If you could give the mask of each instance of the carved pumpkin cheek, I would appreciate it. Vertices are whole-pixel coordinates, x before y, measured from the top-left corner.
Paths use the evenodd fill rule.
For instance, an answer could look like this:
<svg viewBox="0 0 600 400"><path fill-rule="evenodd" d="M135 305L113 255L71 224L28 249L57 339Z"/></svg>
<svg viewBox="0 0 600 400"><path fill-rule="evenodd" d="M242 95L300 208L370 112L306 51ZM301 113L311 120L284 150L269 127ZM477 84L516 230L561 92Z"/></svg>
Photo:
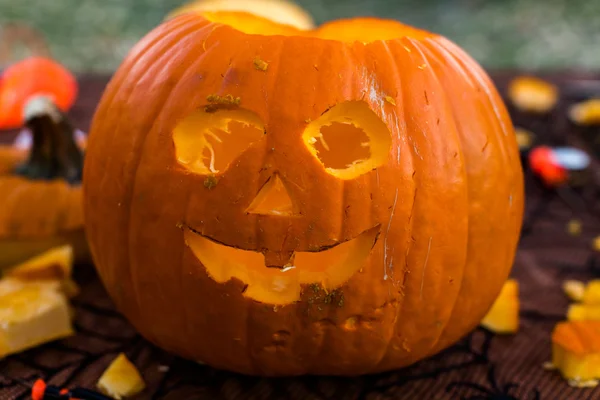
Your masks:
<svg viewBox="0 0 600 400"><path fill-rule="evenodd" d="M314 183L343 192L345 186L360 187L366 176L386 163L391 145L391 134L386 126L364 101L346 101L324 111L320 118L310 122L296 135L293 130L275 129L272 134L257 114L234 104L208 105L193 112L178 123L173 132L176 159L181 167L204 180L204 184L194 192L188 219L184 223L184 240L211 277L220 284L235 278L246 284L245 296L264 303L285 304L299 300L302 284L319 283L329 290L341 286L364 266L379 236L381 223L372 219L358 226L346 222L337 196L326 196L324 200L316 200L314 194L320 190ZM353 227L344 231L344 226Z"/></svg>

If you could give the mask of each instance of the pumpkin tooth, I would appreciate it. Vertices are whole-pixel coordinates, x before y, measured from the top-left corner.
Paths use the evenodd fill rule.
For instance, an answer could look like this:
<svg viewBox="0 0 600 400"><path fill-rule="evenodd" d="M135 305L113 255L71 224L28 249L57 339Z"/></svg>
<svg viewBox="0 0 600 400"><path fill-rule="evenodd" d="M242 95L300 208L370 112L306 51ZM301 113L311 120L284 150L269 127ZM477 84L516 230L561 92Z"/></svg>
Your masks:
<svg viewBox="0 0 600 400"><path fill-rule="evenodd" d="M358 159L353 161L349 164L346 165L346 168L350 168L365 162L368 161L365 159Z"/></svg>
<svg viewBox="0 0 600 400"><path fill-rule="evenodd" d="M222 139L215 133L211 130L207 130L205 134L212 138L216 141L220 143L222 143ZM225 132L223 133L229 133L227 132L223 131Z"/></svg>
<svg viewBox="0 0 600 400"><path fill-rule="evenodd" d="M324 138L323 134L321 133L320 132L319 139L322 145L325 150L330 151L330 149L327 143Z"/></svg>
<svg viewBox="0 0 600 400"><path fill-rule="evenodd" d="M207 141L206 140L206 144L205 148L210 152L210 161L209 168L212 173L214 173L218 172L215 168L215 154L213 146Z"/></svg>

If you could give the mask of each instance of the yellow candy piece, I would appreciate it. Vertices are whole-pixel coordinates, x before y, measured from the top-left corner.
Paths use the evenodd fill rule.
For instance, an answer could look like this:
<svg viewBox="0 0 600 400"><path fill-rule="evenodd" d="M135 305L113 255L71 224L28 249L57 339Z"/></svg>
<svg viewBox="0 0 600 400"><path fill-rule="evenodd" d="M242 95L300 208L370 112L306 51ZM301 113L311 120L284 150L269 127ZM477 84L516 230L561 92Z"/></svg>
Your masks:
<svg viewBox="0 0 600 400"><path fill-rule="evenodd" d="M600 305L600 280L592 280L586 283L574 280L568 280L563 283L563 290L571 300L588 305Z"/></svg>
<svg viewBox="0 0 600 400"><path fill-rule="evenodd" d="M574 304L569 307L567 314L567 319L571 321L596 320L600 321L600 305Z"/></svg>
<svg viewBox="0 0 600 400"><path fill-rule="evenodd" d="M97 385L100 390L107 395L112 397L118 400L127 397L137 394L145 389L145 384L141 376L136 368L122 352L113 361L105 371L98 381Z"/></svg>
<svg viewBox="0 0 600 400"><path fill-rule="evenodd" d="M567 230L570 235L574 236L578 236L581 234L582 230L582 225L581 221L574 219L568 222L567 226Z"/></svg>
<svg viewBox="0 0 600 400"><path fill-rule="evenodd" d="M570 321L568 322L562 322L557 324L552 334L552 363L560 372L563 377L568 380L570 385L580 387L589 387L597 385L597 379L600 378L600 321Z"/></svg>
<svg viewBox="0 0 600 400"><path fill-rule="evenodd" d="M495 333L504 334L514 333L518 331L519 323L519 311L520 305L518 295L518 282L513 279L508 279L505 283L499 295L490 310L481 322L482 326Z"/></svg>
<svg viewBox="0 0 600 400"><path fill-rule="evenodd" d="M526 76L514 78L509 85L508 92L508 96L515 107L523 111L537 113L546 113L555 107L558 99L558 90L556 86L538 78Z"/></svg>
<svg viewBox="0 0 600 400"><path fill-rule="evenodd" d="M65 245L59 247L53 248L43 253L9 269L3 273L5 277L11 277L26 280L38 280L55 279L60 280L65 279L71 276L73 263L73 248L69 245Z"/></svg>
<svg viewBox="0 0 600 400"><path fill-rule="evenodd" d="M535 135L531 132L525 129L518 127L514 129L518 145L520 150L525 150L531 148L534 140Z"/></svg>
<svg viewBox="0 0 600 400"><path fill-rule="evenodd" d="M573 122L579 125L596 125L600 124L600 99L589 99L591 100L584 101L571 106L568 111L569 117Z"/></svg>
<svg viewBox="0 0 600 400"><path fill-rule="evenodd" d="M0 357L19 352L54 340L72 335L71 315L66 297L60 290L60 282L34 283L28 283L10 280L1 280L0 285L0 333Z"/></svg>
<svg viewBox="0 0 600 400"><path fill-rule="evenodd" d="M600 236L599 236L595 238L594 239L592 243L592 247L594 251L600 252Z"/></svg>
<svg viewBox="0 0 600 400"><path fill-rule="evenodd" d="M586 284L584 282L573 280L568 280L563 283L563 290L565 293L571 300L579 302L583 299L585 292L586 288Z"/></svg>

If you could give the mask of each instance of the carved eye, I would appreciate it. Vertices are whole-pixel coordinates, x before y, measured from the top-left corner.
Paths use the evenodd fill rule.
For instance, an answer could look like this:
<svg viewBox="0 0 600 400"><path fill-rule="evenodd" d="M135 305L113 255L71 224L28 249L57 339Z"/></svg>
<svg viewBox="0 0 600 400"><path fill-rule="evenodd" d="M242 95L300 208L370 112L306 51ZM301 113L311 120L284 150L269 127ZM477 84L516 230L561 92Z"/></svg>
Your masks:
<svg viewBox="0 0 600 400"><path fill-rule="evenodd" d="M173 132L173 139L178 162L193 172L200 174L214 174L225 171L231 163L253 144L264 136L264 125L259 116L249 110L239 109L232 110L224 109L211 111L201 109L195 111L178 123Z"/></svg>
<svg viewBox="0 0 600 400"><path fill-rule="evenodd" d="M337 105L330 109L316 120L309 123L302 136L304 142L311 154L319 160L329 174L345 180L352 179L382 165L386 162L391 145L391 133L385 124L369 107L364 101L348 101Z"/></svg>

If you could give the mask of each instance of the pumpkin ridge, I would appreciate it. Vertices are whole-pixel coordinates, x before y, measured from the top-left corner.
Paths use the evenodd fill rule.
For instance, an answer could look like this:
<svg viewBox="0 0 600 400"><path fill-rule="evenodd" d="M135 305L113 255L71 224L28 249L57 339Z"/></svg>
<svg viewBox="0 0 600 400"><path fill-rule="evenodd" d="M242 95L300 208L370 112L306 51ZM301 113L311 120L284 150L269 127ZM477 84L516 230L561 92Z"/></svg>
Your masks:
<svg viewBox="0 0 600 400"><path fill-rule="evenodd" d="M408 276L410 272L409 263L409 255L415 241L413 237L414 225L414 217L417 197L421 179L416 172L414 165L415 156L413 146L409 144L411 142L408 132L406 107L407 99L410 99L410 93L407 93L407 87L401 74L398 65L398 59L404 56L401 52L406 51L402 38L385 46L386 50L390 53L390 57L397 80L398 94L396 110L400 110L400 120L405 122L402 125L403 134L407 137L406 144L407 151L398 156L401 164L406 160L413 171L411 178L414 183L414 189L412 197L412 202L408 216L409 222L408 231L406 237L406 251L404 255L404 261L399 300L396 307L396 314L393 324L393 330L394 334L388 343L384 354L377 365L378 369L383 364L385 364L387 359L391 354L390 347L394 348L397 341L402 338L401 345L397 348L401 348L403 352L408 352L405 345L404 339L399 331L399 325L403 320L401 317L406 297L405 289ZM400 153L400 147L396 150Z"/></svg>
<svg viewBox="0 0 600 400"><path fill-rule="evenodd" d="M409 136L409 147L415 158L419 181L418 185L420 201L416 203L412 218L414 223L421 226L412 235L415 241L409 255L410 274L407 281L408 307L412 313L401 318L399 333L405 333L406 347L422 349L429 347L442 330L439 318L447 318L451 311L442 299L442 291L446 297L446 291L459 291L453 287L450 287L445 277L454 275L464 262L466 255L467 226L466 221L466 176L464 165L451 155L453 150L457 154L461 145L455 133L443 135L438 134L440 129L452 130L450 109L438 98L430 98L419 87L434 88L436 92L442 87L435 87L436 78L417 46L418 42L408 38L404 41L407 48L407 64L414 67L406 78L411 79L408 95L410 100L407 113L415 113L424 108L424 114L417 117L407 117L408 131L413 133ZM447 218L442 221L443 225L432 233L431 228L436 222L431 218L440 212L446 212ZM428 317L417 319L418 324L412 327L408 322L419 308L427 311ZM401 358L407 363L412 362L417 356L412 352ZM445 125L441 128L435 128L438 114ZM431 103L435 105L434 110L426 107ZM447 213L446 207L452 209L452 213Z"/></svg>
<svg viewBox="0 0 600 400"><path fill-rule="evenodd" d="M491 106L494 118L488 118L488 120L496 120L500 125L500 132L497 132L498 129L494 129L493 133L498 140L498 134L502 134L503 136L507 136L508 127L504 124L503 119L498 109L498 105L494 102L489 87L494 84L490 80L485 78L483 71L479 68L475 68L474 62L469 56L462 52L451 42L447 40L443 40L445 49L447 50L449 55L455 59L461 66L467 76L469 76L471 82L475 82L484 92L484 98L489 106L485 108L488 114ZM512 157L507 150L506 145L500 147L504 161L504 164L510 166L511 164L507 163ZM513 139L516 149L516 139L515 135L511 135Z"/></svg>
<svg viewBox="0 0 600 400"><path fill-rule="evenodd" d="M270 62L268 72L270 78L269 81L270 84L269 91L265 90L265 92L276 93L276 88L281 84L285 77L280 72L280 67L282 58L284 55L284 46L288 38L286 37L282 37L275 41L279 44L279 48L276 52L277 56L277 60L274 62ZM256 240L257 248L262 247L267 248L268 246L264 242L264 238L261 231L258 218L256 217L254 229ZM267 146L272 148L275 146L273 142L273 133L269 134L269 126L273 129L270 123L271 114L267 114L267 118L263 123L265 127ZM253 368L258 368L258 365L253 357L251 361ZM263 161L267 160L272 157L265 151ZM273 171L269 179L273 179L275 173L279 174L279 171ZM265 103L268 104L268 99L265 95ZM256 192L258 194L262 187L261 185ZM280 176L280 180L286 178ZM264 108L267 110L270 108L266 107ZM252 311L250 307L249 312Z"/></svg>
<svg viewBox="0 0 600 400"><path fill-rule="evenodd" d="M5 187L10 189L8 195L0 198L0 216L4 215L7 222L0 227L0 239L14 239L18 240L38 239L55 235L61 235L82 227L83 220L77 216L76 212L70 205L80 201L77 196L81 197L80 187L72 187L63 181L37 182L32 182L25 178L17 176L10 176L0 180L0 188ZM60 194L63 198L74 191L79 192L74 199L65 206L58 204L56 197L52 191L56 186L60 186ZM51 216L58 217L67 214L73 219L69 224L65 223L60 224L56 221L48 218ZM44 204L45 208L30 208L31 203L36 204ZM20 199L29 198L29 202L23 203ZM16 224L16 221L25 221L25 224Z"/></svg>
<svg viewBox="0 0 600 400"><path fill-rule="evenodd" d="M318 369L318 363L322 360L324 352L327 350L334 336L334 331L338 329L338 325L336 323L337 319L335 315L337 313L331 307L327 307L327 312L320 320L325 319L334 323L328 327L319 328L320 325L312 324L312 332L314 332L318 329L322 329L324 333L315 335L318 339L318 342L311 338L311 345L317 348L317 350L311 353L313 357L305 362L304 370L307 371L314 370L316 366ZM315 65L321 65L321 60L328 58L327 46L323 46L320 54L314 56L315 61ZM317 110L319 118L329 110L329 108L326 110ZM312 103L315 104L318 96L316 92L313 93ZM351 62L347 57L347 62ZM303 134L306 127L302 130Z"/></svg>
<svg viewBox="0 0 600 400"><path fill-rule="evenodd" d="M464 68L468 74L473 76L484 90L485 98L488 104L488 109L494 110L491 120L496 121L499 127L493 131L497 139L498 143L502 143L501 147L503 154L504 163L502 164L515 169L505 171L514 177L521 177L516 181L522 181L522 169L519 156L517 151L509 151L509 147L514 150L518 150L516 135L512 134L514 130L507 110L503 103L498 104L500 97L497 92L490 89L494 87L493 82L487 77L482 69L478 68L474 60L460 49L452 42L445 40L450 46L450 52L453 57L457 57L456 53L463 56L459 59L465 63ZM506 141L501 137L503 136L508 140Z"/></svg>
<svg viewBox="0 0 600 400"><path fill-rule="evenodd" d="M444 45L432 40L427 42L434 44L434 49L446 54L454 63L452 71L461 75L465 81L470 83L473 87L477 85L467 74L461 62L452 55ZM469 279L465 275L468 265L463 268L463 274L460 280L460 287L451 313L446 325L441 336L442 338L447 331L448 327L452 324L455 317L455 313L464 311L461 307L457 307L462 295L464 287L465 279ZM462 127L457 125L456 127L459 134L459 140L462 142L461 138L464 134L461 134ZM437 58L433 49L428 49L425 45L425 48L429 50L431 55L435 58ZM432 349L430 349L430 353L434 352L436 347L440 342L439 338L438 340ZM468 236L467 241L467 254L469 253L470 245L469 246L470 241ZM451 107L451 112L453 116L456 114L454 107ZM469 165L469 159L465 157L465 165ZM471 230L472 222L469 217L469 230ZM447 86L443 83L442 83L445 91ZM467 182L469 182L469 176L467 172ZM467 255L467 265L470 258ZM455 122L457 120L455 116L454 118ZM468 191L466 196L469 196Z"/></svg>
<svg viewBox="0 0 600 400"><path fill-rule="evenodd" d="M470 76L468 76L463 65L458 58L451 54L451 53L444 45L433 40L427 42L433 45L433 49L428 49L435 60L436 59L434 49L450 58L453 72L462 76L464 82L468 82L471 87L478 87L479 83L474 81ZM455 313L459 311L464 312L464 310L456 305L461 301L463 290L465 287L465 280L469 279L466 275L468 265L467 264L463 270L463 275L459 282L460 282L460 286L456 300L451 314L442 334L442 338L452 324L455 318ZM459 139L462 144L462 137L464 136L461 132L463 128L457 125L457 131L459 134ZM467 255L471 248L469 239L472 235L468 233L467 244ZM429 350L429 354L433 353L437 345L441 345L440 340L438 340L435 346ZM472 228L472 221L469 217L469 233ZM465 157L465 165L469 165L469 158ZM453 106L451 109L453 115L457 114ZM471 266L470 269L477 268L479 266ZM469 175L467 172L467 183L469 180ZM471 258L467 257L467 263ZM442 84L445 88L447 85L443 83ZM470 196L468 192L466 196ZM473 325L469 330L473 328Z"/></svg>
<svg viewBox="0 0 600 400"><path fill-rule="evenodd" d="M455 140L460 144L457 148L459 158L465 166L464 170L464 186L468 204L470 204L470 190L471 184L466 166L469 161L464 152L462 140L461 128L457 122L461 119L457 115L451 99L447 96L450 91L438 74L437 69L431 65L430 58L432 58L439 62L434 52L423 43L411 40L414 47L421 55L427 68L431 70L437 85L436 93L444 98L444 103L448 111L449 115L448 119L454 127L456 134ZM467 236L464 244L466 257L465 261L458 275L452 279L458 282L459 287L453 299L447 299L453 303L445 321L444 321L437 337L431 344L427 352L431 354L446 331L446 327L451 323L460 294L462 285L465 278L465 272L468 266L469 254L469 228L472 223L470 220L470 209L467 208L465 216L467 220Z"/></svg>
<svg viewBox="0 0 600 400"><path fill-rule="evenodd" d="M176 32L176 29L182 27L188 27L188 23L184 18L176 22L173 27L162 26L162 28L150 33L131 49L129 55L124 61L123 67L129 67L134 65L140 61L157 43L165 41L163 36L164 31L169 31L169 27L171 28L170 33ZM127 78L132 78L120 68L106 86L105 91L108 94L102 98L99 103L93 119L96 121L104 121L106 113L112 108L115 99L119 93L119 89L123 81ZM94 142L95 135L89 135L88 144ZM107 157L105 162L106 164L111 157ZM102 165L100 170L104 169L105 165ZM85 165L84 167L84 177L85 175ZM143 73L142 69L139 73Z"/></svg>
<svg viewBox="0 0 600 400"><path fill-rule="evenodd" d="M393 73L392 81L395 87L399 88L395 101L397 104L393 105L395 113L395 120L405 120L405 88L396 59L397 57L389 46L396 46L400 44L400 40L395 40L390 43L382 42L382 46L385 51L385 55L384 59L391 65ZM391 335L388 337L387 342L378 360L373 366L378 369L389 354L391 347L395 341L397 324L401 313L404 300L403 292L399 292L399 296L396 299L396 311L390 329ZM407 239L407 250L405 257L408 253L412 242L410 239L412 232L412 218L409 217L410 224L408 228ZM396 157L399 166L405 162L406 154L400 155L400 146L395 146L395 149L398 153ZM408 269L405 264L403 271L401 284L403 287ZM409 215L414 211L414 201L416 198L416 187L414 191L413 201ZM384 272L387 267L385 264L387 262L385 254L387 243L384 242ZM411 151L408 154L410 166L413 162L413 155ZM394 291L396 291L396 286L393 282L395 277L391 276L392 283L394 287ZM388 224L388 231L393 216L391 214ZM395 202L397 201L398 189L396 189ZM404 123L404 132L400 132L406 135L406 126ZM402 115L398 118L399 109ZM389 157L393 160L392 153ZM407 258L405 258L405 263L407 262Z"/></svg>
<svg viewBox="0 0 600 400"><path fill-rule="evenodd" d="M127 257L128 261L130 278L133 283L133 295L136 300L138 309L142 304L141 297L141 285L143 281L140 277L144 274L139 272L143 267L135 263L134 258L131 253L133 239L135 236L136 225L132 224L134 198L136 194L139 169L145 154L143 150L151 131L159 129L161 120L160 111L168 105L179 87L187 80L183 79L188 75L195 73L195 67L199 64L205 61L205 57L213 51L209 49L199 55L193 52L189 52L184 60L180 60L182 64L190 59L195 60L180 73L177 83L172 87L168 85L161 85L161 89L164 91L170 90L166 96L159 102L152 105L147 112L152 115L157 115L148 130L144 132L143 137L138 139L137 145L132 152L135 156L133 165L131 168L131 177L129 193L125 195L125 203L123 207L128 210L124 231L126 232L127 250ZM176 40L180 45L188 40L193 42L196 37L202 35L203 31L193 31L187 32L183 35L176 38ZM166 58L179 51L178 47L169 47L167 51L157 57L152 65L156 68L160 68L162 59ZM151 86L157 85L158 79L153 78ZM136 94L135 86L131 94ZM147 75L143 75L138 82L142 80ZM148 72L154 70L149 67Z"/></svg>
<svg viewBox="0 0 600 400"><path fill-rule="evenodd" d="M190 27L188 19L183 19L173 23L147 35L131 52L124 62L124 66L133 67L150 52L156 52L158 46L165 47L172 47L173 43L178 41L182 35L186 35L196 30L196 26ZM108 84L105 91L109 95L102 99L93 118L91 131L99 130L98 125L103 127L106 123L105 116L114 106L115 99L120 98L121 91L128 90L130 95L135 89L135 84L148 74L149 69L140 69L138 70L139 76L128 76L122 68L118 71ZM117 118L111 126L105 129L113 135L104 143L113 143L119 131L119 121ZM114 152L109 152L109 156L104 159L100 159L100 164L97 171L103 171L107 169L110 163L114 161ZM100 186L104 187L108 178L105 174L101 174L101 178ZM123 88L122 83L126 78L131 79L129 88ZM96 135L90 134L90 144L94 144ZM164 32L162 31L167 31L166 36L162 36ZM86 169L84 165L84 178ZM89 161L86 165L92 164ZM94 163L99 162L94 159Z"/></svg>
<svg viewBox="0 0 600 400"><path fill-rule="evenodd" d="M111 102L103 105L96 114L102 115L104 111L108 112L112 106L115 100L127 104L136 92L137 86L142 80L160 69L160 61L167 57L178 50L173 45L181 41L182 37L187 37L198 34L196 24L190 27L188 23L179 25L174 23L175 27L167 30L166 36L156 41L149 44L147 48L142 49L144 53L128 59L134 66L142 58L154 55L155 59L153 65L148 68L140 68L138 76L130 77L129 87L122 87L122 83L117 87L113 88L115 95ZM122 110L119 118L115 119L115 125L108 131L112 133L112 138L103 143L110 143L114 146L116 142L123 133L121 131L122 119L126 117ZM110 152L110 156L101 171L109 169L111 164L123 161L118 159L114 152ZM127 275L129 280L131 282L135 293L137 290L133 281L132 266L127 261L127 269L120 274ZM92 126L92 131L99 130L106 122L106 120L95 117ZM103 174L100 183L100 187L111 186L115 184L111 182L107 182L108 177L107 174ZM136 313L139 314L140 305L138 296L134 294L136 301ZM116 276L107 276L107 282L114 281L121 279ZM133 150L138 148L139 143L127 154L136 154ZM129 224L125 230L129 238ZM128 248L126 259L131 259ZM128 200L131 202L132 191ZM124 74L123 81L128 77ZM113 259L109 262L116 262ZM131 179L136 179L133 175Z"/></svg>
<svg viewBox="0 0 600 400"><path fill-rule="evenodd" d="M455 150L457 154L462 166L461 172L463 192L469 205L469 177L466 168L467 159L464 153L460 137L460 133L455 112L452 103L447 94L448 92L437 73L435 68L433 68L427 55L427 49L423 42L408 38L412 45L414 50L416 50L423 60L423 69L431 71L432 79L435 83L436 87L435 93L444 99L442 104L445 106L447 123L454 128L454 134L452 140L458 143ZM456 275L454 279L460 282L459 288L455 290L454 298L446 300L452 303L446 316L445 321L441 322L441 329L437 329L437 336L428 345L428 349L425 353L431 353L443 335L447 326L450 322L455 307L460 294L460 288L465 275L466 265L468 261L468 249L469 237L468 233L469 221L469 208L467 207L464 212L464 217L466 220L466 227L464 240L460 240L464 243L463 250L465 257L461 267L451 271ZM445 296L449 296L447 292Z"/></svg>
<svg viewBox="0 0 600 400"><path fill-rule="evenodd" d="M484 97L487 103L486 109L489 113L490 107L493 112L491 116L488 117L488 121L495 121L494 128L492 132L500 144L499 148L502 150L503 160L502 165L509 167L503 170L507 175L513 177L512 181L523 182L523 175L520 162L516 155L518 148L514 133L508 137L508 141L502 140L502 136L507 136L509 132L513 132L512 126L505 123L506 118L510 123L510 118L503 104L498 104L494 97L499 98L499 95L489 89L494 86L490 79L486 77L482 69L477 67L473 59L457 48L457 46L450 42L451 49L450 53L455 57L454 51L464 56L460 58L465 64L464 68L468 75L473 76L484 91ZM510 252L505 252L503 257L508 261L502 264L512 266L515 255L514 250L512 257ZM522 219L523 211L521 211L519 216L514 217L513 224L516 226L517 234L520 229L520 222L516 222ZM512 250L516 248L518 241L518 233L513 240ZM522 182L518 191L523 192ZM510 266L504 278L506 279L510 270ZM506 219L511 220L510 215L510 210ZM509 145L515 151L508 151ZM517 166L511 172L510 168L511 166ZM511 256L513 260L508 260ZM514 195L513 191L510 196ZM524 196L516 196L521 198Z"/></svg>
<svg viewBox="0 0 600 400"><path fill-rule="evenodd" d="M464 54L461 56L452 52L455 47L449 48L445 45L452 42L446 41L429 40L428 42L431 48L440 52L446 60L446 63L451 62L453 65L452 71L462 77L462 81L467 83L473 87L477 87L480 94L476 97L477 101L481 102L483 110L481 114L483 123L488 127L486 138L494 144L493 148L497 148L497 154L504 160L501 165L508 165L508 159L506 159L506 148L503 140L500 135L505 126L500 122L501 116L494 113L490 113L490 105L493 104L493 100L490 96L492 89L492 83L487 80L480 77L472 76L475 74L483 74L482 70L472 71L477 67L466 59L467 55ZM500 260L495 264L499 266L505 266L507 273L498 279L505 279L508 274L511 264L505 262L501 262L508 252L503 252L503 254L499 254ZM495 177L502 176L509 177L511 173L502 167L501 172L496 172ZM446 334L446 341L449 343L458 340L458 338L454 338L452 334ZM453 319L455 324L462 325L461 319L456 315ZM464 296L461 284L461 294L459 294L459 302L462 304ZM484 274L490 275L481 269L477 276ZM471 248L470 251L481 252L481 249L475 249ZM473 255L470 259L473 264L475 259ZM441 348L448 343L439 343ZM507 182L509 178L505 178L501 182ZM498 248L505 248L505 245L499 245ZM475 266L470 268L472 270L479 267ZM474 324L468 328L471 329L477 324ZM509 192L508 185L505 190ZM472 275L471 280L476 279ZM494 204L494 208L499 207ZM465 138L469 135L464 134Z"/></svg>
<svg viewBox="0 0 600 400"><path fill-rule="evenodd" d="M177 250L172 251L179 251L179 270L179 274L174 274L175 277L179 277L177 286L179 287L178 294L181 300L185 295L185 280L189 276L189 272L187 271L185 262L186 256L186 252L190 250L187 246L183 246ZM193 336L190 320L190 314L187 307L181 305L180 309L182 312L182 329L185 333L183 337L188 338ZM186 195L184 211L184 216L189 208L191 194L189 191ZM184 232L181 230L180 238L181 242L184 242Z"/></svg>
<svg viewBox="0 0 600 400"><path fill-rule="evenodd" d="M327 307L327 314L320 320L334 321L333 325L329 328L323 328L324 333L319 336L320 340L317 345L318 351L313 352L313 358L304 369L307 370L314 370L319 368L318 364L323 357L324 353L337 344L335 338L341 327L341 317L339 312L334 305L330 304ZM340 63L347 65L349 70L354 72L348 75L343 85L345 91L342 97L346 99L353 99L358 98L358 94L363 88L356 84L353 77L358 69L356 60L357 56L353 48L349 46L342 46L338 49L340 52ZM338 185L338 196L342 205L339 209L340 219L341 223L337 227L337 238L346 238L346 230L345 207L347 203L347 181L342 180ZM315 57L316 65L322 65L323 58L326 64L331 54L328 50L332 45L328 44L321 47L321 53ZM341 102L338 100L335 104L325 110L317 110L319 113L319 118ZM317 99L318 93L314 91L313 96L313 102ZM349 281L347 281L339 289L343 289ZM378 237L373 244L376 245Z"/></svg>
<svg viewBox="0 0 600 400"><path fill-rule="evenodd" d="M429 50L430 55L437 59L434 49L450 57L452 64L453 62L452 69L453 72L462 76L464 81L469 83L472 87L477 86L467 74L462 64L453 56L450 53L443 45L433 40L427 42L433 45L433 49L428 48L425 45L424 48ZM441 338L446 333L449 326L451 326L454 319L454 313L459 311L461 312L465 311L457 306L461 299L461 295L464 287L465 279L467 279L465 272L468 266L467 264L463 269L463 274L460 280L460 287L452 312L442 333ZM457 125L456 127L459 134L459 139L462 143L461 136L461 127ZM453 116L457 113L452 106L451 111ZM469 238L467 238L467 253L469 250ZM468 165L469 161L465 156L465 165ZM469 218L469 229L470 231L472 222ZM431 353L435 351L436 345L435 347L428 352ZM446 91L446 86L443 82L442 86ZM439 338L436 344L437 345L441 344ZM469 181L469 177L467 173L467 182ZM460 149L464 152L462 148Z"/></svg>

